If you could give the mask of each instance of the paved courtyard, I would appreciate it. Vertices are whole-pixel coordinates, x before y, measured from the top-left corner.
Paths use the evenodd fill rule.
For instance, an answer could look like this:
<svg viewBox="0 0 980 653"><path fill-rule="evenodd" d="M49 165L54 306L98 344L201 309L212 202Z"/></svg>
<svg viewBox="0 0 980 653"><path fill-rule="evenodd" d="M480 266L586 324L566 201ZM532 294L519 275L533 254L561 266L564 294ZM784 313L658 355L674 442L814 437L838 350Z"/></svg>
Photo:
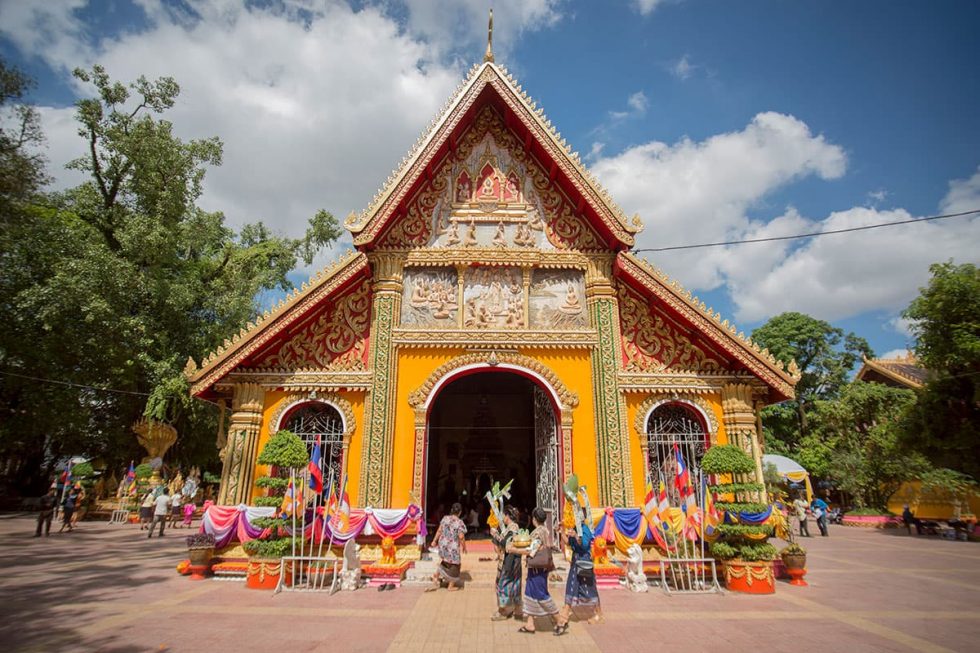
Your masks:
<svg viewBox="0 0 980 653"><path fill-rule="evenodd" d="M424 593L419 587L379 593L368 589L333 596L249 591L240 582L192 581L175 573L175 564L184 557L183 530L168 531L166 538L149 540L135 527L86 522L75 532L34 539L31 517L6 515L0 518L0 594L3 598L0 640L4 651L205 651L209 653L253 651L509 651L703 651L708 650L786 652L980 651L980 545L833 526L830 538L811 538L803 543L809 548L810 588L799 588L780 582L775 595L762 597L738 595L665 596L658 588L640 596L620 590L604 592L605 624L574 623L566 636L518 634L515 622L489 622L495 600L488 582L474 582L461 592Z"/></svg>

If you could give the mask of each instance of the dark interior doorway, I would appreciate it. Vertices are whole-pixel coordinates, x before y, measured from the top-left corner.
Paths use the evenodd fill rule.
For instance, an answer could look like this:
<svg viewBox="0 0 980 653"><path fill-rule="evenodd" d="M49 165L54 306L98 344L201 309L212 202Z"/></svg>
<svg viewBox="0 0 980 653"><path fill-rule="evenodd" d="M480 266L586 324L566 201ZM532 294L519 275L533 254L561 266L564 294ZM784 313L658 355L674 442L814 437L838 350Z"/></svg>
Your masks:
<svg viewBox="0 0 980 653"><path fill-rule="evenodd" d="M426 494L427 521L436 524L456 500L464 505L464 521L468 521L469 508L475 508L478 514L480 531L484 531L489 505L484 496L494 482L514 479L508 504L517 506L524 514L536 505L535 419L535 383L518 374L507 372L480 372L453 380L440 390L429 412L428 460Z"/></svg>

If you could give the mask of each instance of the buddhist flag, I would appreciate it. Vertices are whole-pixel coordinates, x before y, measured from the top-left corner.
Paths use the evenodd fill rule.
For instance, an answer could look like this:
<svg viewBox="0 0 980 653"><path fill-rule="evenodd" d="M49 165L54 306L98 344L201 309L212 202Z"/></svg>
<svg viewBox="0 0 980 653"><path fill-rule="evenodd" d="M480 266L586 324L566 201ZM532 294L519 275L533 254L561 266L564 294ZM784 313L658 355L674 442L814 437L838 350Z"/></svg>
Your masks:
<svg viewBox="0 0 980 653"><path fill-rule="evenodd" d="M310 489L319 494L323 492L323 476L321 466L321 453L319 437L317 437L308 467L310 475L309 485Z"/></svg>
<svg viewBox="0 0 980 653"><path fill-rule="evenodd" d="M652 484L648 482L646 488L646 498L644 508L644 513L650 526L650 530L657 544L667 550L667 544L663 536L663 525L660 518L659 508Z"/></svg>
<svg viewBox="0 0 980 653"><path fill-rule="evenodd" d="M335 517L335 524L341 532L345 532L349 526L351 509L348 495L346 491L347 478L345 474L343 482L338 491L338 504Z"/></svg>
<svg viewBox="0 0 980 653"><path fill-rule="evenodd" d="M297 491L292 481L290 481L280 507L280 513L287 515L292 515L302 503L302 490Z"/></svg>
<svg viewBox="0 0 980 653"><path fill-rule="evenodd" d="M645 515L649 515L657 509L657 504L652 484L647 481L646 488L645 503L643 511Z"/></svg>
<svg viewBox="0 0 980 653"><path fill-rule="evenodd" d="M132 460L127 473L126 478L129 482L133 482L135 479L135 470L134 463Z"/></svg>

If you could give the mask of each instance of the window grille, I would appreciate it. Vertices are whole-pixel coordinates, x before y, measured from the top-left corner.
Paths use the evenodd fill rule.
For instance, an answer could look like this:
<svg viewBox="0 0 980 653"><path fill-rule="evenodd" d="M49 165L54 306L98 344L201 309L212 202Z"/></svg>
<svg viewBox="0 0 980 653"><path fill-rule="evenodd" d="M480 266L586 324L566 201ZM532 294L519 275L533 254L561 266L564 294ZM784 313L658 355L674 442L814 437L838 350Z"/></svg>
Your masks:
<svg viewBox="0 0 980 653"><path fill-rule="evenodd" d="M674 451L675 445L681 453L685 464L688 468L692 484L696 482L702 458L707 448L707 437L705 428L699 416L691 409L683 404L667 403L654 408L647 421L648 467L652 483L656 491L662 479L672 506L677 506L681 503L678 491L674 483L677 472L677 463Z"/></svg>
<svg viewBox="0 0 980 653"><path fill-rule="evenodd" d="M315 402L302 405L289 415L284 428L296 434L304 443L311 457L315 442L319 438L321 449L321 469L326 489L332 479L335 484L341 483L340 474L342 469L344 424L339 412L329 404Z"/></svg>

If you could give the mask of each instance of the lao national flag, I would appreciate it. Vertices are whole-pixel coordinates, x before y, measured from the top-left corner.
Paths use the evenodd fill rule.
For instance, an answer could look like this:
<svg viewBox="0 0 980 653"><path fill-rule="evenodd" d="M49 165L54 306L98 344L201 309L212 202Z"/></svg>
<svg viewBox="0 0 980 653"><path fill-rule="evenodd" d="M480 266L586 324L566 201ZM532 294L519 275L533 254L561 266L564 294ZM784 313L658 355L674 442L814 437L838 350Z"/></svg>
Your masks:
<svg viewBox="0 0 980 653"><path fill-rule="evenodd" d="M676 462L676 470L675 485L678 490L681 497L686 497L691 493L689 473L681 452L677 445L674 443L674 450Z"/></svg>
<svg viewBox="0 0 980 653"><path fill-rule="evenodd" d="M321 467L321 452L319 438L316 439L313 450L311 459L308 465L310 475L309 484L310 489L320 495L323 491L323 477Z"/></svg>

